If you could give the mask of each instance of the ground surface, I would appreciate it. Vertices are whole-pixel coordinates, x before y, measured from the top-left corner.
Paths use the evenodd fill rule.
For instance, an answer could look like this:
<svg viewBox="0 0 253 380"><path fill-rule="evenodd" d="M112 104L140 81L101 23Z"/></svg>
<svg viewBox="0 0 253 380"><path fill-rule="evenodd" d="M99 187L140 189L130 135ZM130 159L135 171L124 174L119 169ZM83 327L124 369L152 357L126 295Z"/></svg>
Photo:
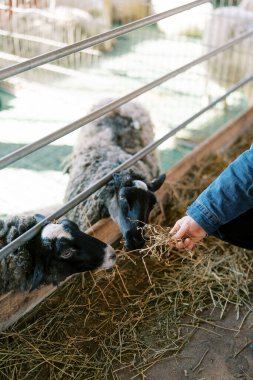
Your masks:
<svg viewBox="0 0 253 380"><path fill-rule="evenodd" d="M195 329L191 328L193 335L187 344L176 358L171 357L160 361L147 371L144 378L147 380L225 380L242 379L246 380L253 379L253 354L250 345L253 341L253 313L246 310L241 311L240 318L236 321L236 312L233 307L229 307L221 320L217 309L211 316L209 311L204 313L203 318L209 319L211 323L203 323ZM135 374L123 371L120 373L120 380L130 380ZM136 377L136 379L141 379L141 377Z"/></svg>

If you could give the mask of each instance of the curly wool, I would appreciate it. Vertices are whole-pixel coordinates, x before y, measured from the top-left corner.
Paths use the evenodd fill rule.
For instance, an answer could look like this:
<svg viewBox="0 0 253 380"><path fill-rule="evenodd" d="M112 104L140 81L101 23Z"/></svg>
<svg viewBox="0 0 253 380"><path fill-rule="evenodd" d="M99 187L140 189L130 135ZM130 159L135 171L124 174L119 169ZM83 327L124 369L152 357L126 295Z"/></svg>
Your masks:
<svg viewBox="0 0 253 380"><path fill-rule="evenodd" d="M22 291L27 290L30 286L33 273L33 259L28 247L28 244L25 244L4 258L0 260L0 293L4 293L10 290L18 290ZM1 248L10 243L22 234L31 228L36 224L36 219L33 217L16 217L11 217L6 220L0 220L0 248Z"/></svg>
<svg viewBox="0 0 253 380"><path fill-rule="evenodd" d="M148 113L138 102L130 102L112 111L106 115L83 127L80 132L68 169L70 176L64 199L67 201L71 199L125 161L144 147L153 141L154 137L153 126ZM112 183L108 183L85 201L81 203L68 213L68 217L78 223L81 229L85 230L100 219L109 216L106 204L111 197L113 192ZM130 172L133 179L141 179L145 178L149 181L153 178L158 175L159 171L158 161L155 153L151 153L136 163L129 169L125 170L126 175ZM107 99L93 108L93 110L106 104L111 101Z"/></svg>

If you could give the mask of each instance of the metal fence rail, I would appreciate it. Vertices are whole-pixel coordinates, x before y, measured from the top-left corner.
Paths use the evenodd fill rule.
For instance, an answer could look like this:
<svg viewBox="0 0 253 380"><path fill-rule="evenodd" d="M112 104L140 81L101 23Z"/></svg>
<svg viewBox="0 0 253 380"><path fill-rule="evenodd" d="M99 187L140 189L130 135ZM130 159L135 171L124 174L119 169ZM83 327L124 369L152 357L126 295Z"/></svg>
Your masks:
<svg viewBox="0 0 253 380"><path fill-rule="evenodd" d="M94 36L59 49L54 50L52 51L33 58L21 63L0 70L0 80L6 79L10 77L44 64L77 52L117 37L143 27L154 23L163 19L193 8L205 3L209 2L209 0L196 0L192 2L173 9L150 16L144 18L127 24L109 31Z"/></svg>
<svg viewBox="0 0 253 380"><path fill-rule="evenodd" d="M84 125L102 116L108 112L120 106L146 92L160 85L170 79L201 63L226 50L245 39L253 35L253 29L233 39L232 39L225 44L194 60L167 74L163 76L112 102L91 113L56 131L36 141L5 156L0 159L0 169L1 169L37 150L62 137L69 133L70 133Z"/></svg>
<svg viewBox="0 0 253 380"><path fill-rule="evenodd" d="M173 136L182 129L186 127L190 123L206 112L228 96L249 82L253 80L253 74L248 77L240 81L221 96L216 99L172 130L156 141L148 145L126 161L104 176L100 180L96 182L53 213L8 245L0 250L0 257L1 259L5 257L14 250L23 245L37 234L43 227L47 223L59 218L65 214L70 210L83 201L100 188L111 180L113 174L129 167L157 148L161 144Z"/></svg>
<svg viewBox="0 0 253 380"><path fill-rule="evenodd" d="M170 79L232 47L247 38L253 35L253 29L235 38L230 40L225 44L214 49L171 72L104 106L97 110L30 144L5 156L0 159L0 169L1 169L60 138L71 132L92 121L146 92L160 85ZM0 258L4 258L11 252L24 244L36 235L45 224L61 217L73 208L111 180L113 174L129 167L142 158L154 150L165 141L172 137L179 131L238 89L253 80L253 75L252 75L240 81L221 96L216 99L159 139L145 147L126 161L104 176L81 193L15 240L0 251ZM166 18L208 2L210 0L197 0L179 7L138 20L106 32L94 36L67 46L63 47L5 68L0 70L0 80L2 80L66 56L80 51L122 35L151 24Z"/></svg>

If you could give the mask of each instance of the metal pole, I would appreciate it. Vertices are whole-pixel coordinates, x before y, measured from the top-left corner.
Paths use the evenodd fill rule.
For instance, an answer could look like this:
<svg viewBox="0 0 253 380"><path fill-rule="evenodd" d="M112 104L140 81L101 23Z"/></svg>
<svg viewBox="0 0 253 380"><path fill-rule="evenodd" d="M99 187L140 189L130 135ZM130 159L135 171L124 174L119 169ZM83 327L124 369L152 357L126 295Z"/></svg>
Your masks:
<svg viewBox="0 0 253 380"><path fill-rule="evenodd" d="M94 36L59 49L57 49L52 51L33 58L21 63L16 64L0 70L0 80L6 79L10 77L26 71L36 67L63 57L70 54L75 53L87 48L103 42L130 32L143 27L154 23L165 18L170 17L181 12L188 10L205 3L209 2L209 0L197 0L192 2L176 8L154 15L146 17L140 20L135 21L109 31Z"/></svg>
<svg viewBox="0 0 253 380"><path fill-rule="evenodd" d="M123 163L104 176L85 190L68 202L62 207L50 215L5 247L0 250L0 259L4 258L11 252L24 244L36 235L42 228L45 224L59 218L65 214L71 209L86 199L92 194L104 185L111 179L113 174L129 167L149 153L151 152L168 139L184 128L190 123L206 112L229 95L253 79L253 75L252 75L240 81L237 84L230 88L227 92L210 103L205 107L172 130L156 141L148 145Z"/></svg>
<svg viewBox="0 0 253 380"><path fill-rule="evenodd" d="M227 49L253 34L253 29L252 31L247 32L223 45L198 58L163 76L124 96L116 100L111 102L97 110L54 132L36 141L5 156L0 159L0 169L1 169L37 150L50 143L56 140L90 122L102 116L108 112L120 106L157 86L198 64L203 62L208 59Z"/></svg>

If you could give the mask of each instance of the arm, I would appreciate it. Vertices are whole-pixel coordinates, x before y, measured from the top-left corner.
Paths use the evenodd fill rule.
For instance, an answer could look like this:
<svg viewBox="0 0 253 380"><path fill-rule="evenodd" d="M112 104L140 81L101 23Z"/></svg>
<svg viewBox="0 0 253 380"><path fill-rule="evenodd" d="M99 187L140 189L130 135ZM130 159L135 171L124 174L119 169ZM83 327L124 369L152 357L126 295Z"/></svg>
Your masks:
<svg viewBox="0 0 253 380"><path fill-rule="evenodd" d="M203 191L187 210L187 216L179 220L172 229L172 233L176 233L174 238L181 238L189 236L185 241L182 247L186 247L191 249L192 243L201 240L206 234L211 234L215 231L222 225L227 223L249 209L253 207L253 147L244 152L223 171L216 180L211 183L207 189Z"/></svg>

